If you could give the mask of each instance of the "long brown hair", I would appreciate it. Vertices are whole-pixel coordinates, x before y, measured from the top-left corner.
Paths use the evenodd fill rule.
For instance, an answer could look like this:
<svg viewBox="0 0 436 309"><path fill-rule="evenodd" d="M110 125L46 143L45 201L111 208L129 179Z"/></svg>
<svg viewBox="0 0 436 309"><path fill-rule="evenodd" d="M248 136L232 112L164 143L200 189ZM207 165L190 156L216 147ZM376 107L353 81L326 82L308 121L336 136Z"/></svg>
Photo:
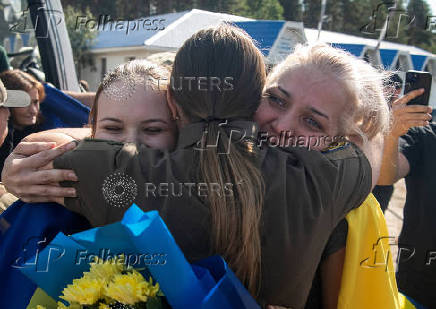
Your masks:
<svg viewBox="0 0 436 309"><path fill-rule="evenodd" d="M210 119L242 119L251 120L260 102L262 90L265 82L265 67L261 53L255 46L251 38L239 28L224 24L216 27L199 31L186 41L176 54L168 89L182 113L191 122L203 121L207 124L206 143L211 144L218 140L217 147L198 151L199 161L199 175L205 183L219 183L222 187L228 183L233 183L233 195L224 197L213 194L208 196L207 201L210 205L212 224L212 251L223 256L237 275L253 294L258 294L261 258L260 222L263 203L264 187L260 171L255 162L255 156L247 143L229 143L229 136L223 133L217 123L212 121L204 121ZM204 88L195 82L193 87L190 81L203 79ZM225 155L217 154L220 150L225 149L230 144L230 147ZM212 85L216 80L220 83L218 88Z"/></svg>

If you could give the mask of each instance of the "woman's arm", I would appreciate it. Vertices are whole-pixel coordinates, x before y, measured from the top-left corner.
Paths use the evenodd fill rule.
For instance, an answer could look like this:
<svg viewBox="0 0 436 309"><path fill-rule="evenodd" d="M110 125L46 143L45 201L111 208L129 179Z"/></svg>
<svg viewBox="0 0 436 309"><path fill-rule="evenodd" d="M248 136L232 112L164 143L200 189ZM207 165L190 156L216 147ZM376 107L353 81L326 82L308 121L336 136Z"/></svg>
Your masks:
<svg viewBox="0 0 436 309"><path fill-rule="evenodd" d="M408 131L411 127L416 126L427 125L431 117L431 107L414 105L409 106L405 105L414 98L423 94L423 89L419 89L410 92L406 95L396 100L393 104L393 125L390 133L391 137L386 139L386 145L384 145L385 141L385 137L381 133L366 143L362 143L359 138L355 138L351 137L351 141L358 145L364 153L370 163L372 170L372 189L377 184L391 184L395 182L394 177L397 173L394 169L400 166L402 169L399 174L403 174L407 166L402 157L398 162L398 151L393 140L397 139ZM378 180L381 176L381 182ZM386 154L383 150L387 150ZM402 165L395 164L397 162Z"/></svg>
<svg viewBox="0 0 436 309"><path fill-rule="evenodd" d="M382 164L380 172L380 176L377 183L379 185L391 185L408 174L410 170L410 166L408 161L403 154L399 153L399 138L390 136L386 138L384 147L383 154Z"/></svg>
<svg viewBox="0 0 436 309"><path fill-rule="evenodd" d="M336 309L337 307L342 278L342 274L345 257L345 248L342 248L329 256L320 264L321 270L322 301L324 309Z"/></svg>
<svg viewBox="0 0 436 309"><path fill-rule="evenodd" d="M76 99L82 103L83 104L91 108L94 102L96 93L94 92L86 92L84 93L80 92L66 91L62 91L65 93Z"/></svg>
<svg viewBox="0 0 436 309"><path fill-rule="evenodd" d="M386 136L383 151L382 163L380 171L380 176L377 183L379 185L391 185L408 174L410 170L409 162L403 154L399 153L399 138L408 132L411 127L428 125L431 116L431 107L416 105L406 105L410 100L422 94L423 90L414 90L393 103L392 112L393 121L390 133Z"/></svg>
<svg viewBox="0 0 436 309"><path fill-rule="evenodd" d="M73 140L82 140L88 137L90 137L91 133L91 128L57 128L59 129L54 129L40 132L31 134L27 136L22 140L25 142L56 142L57 146L68 142L70 142Z"/></svg>

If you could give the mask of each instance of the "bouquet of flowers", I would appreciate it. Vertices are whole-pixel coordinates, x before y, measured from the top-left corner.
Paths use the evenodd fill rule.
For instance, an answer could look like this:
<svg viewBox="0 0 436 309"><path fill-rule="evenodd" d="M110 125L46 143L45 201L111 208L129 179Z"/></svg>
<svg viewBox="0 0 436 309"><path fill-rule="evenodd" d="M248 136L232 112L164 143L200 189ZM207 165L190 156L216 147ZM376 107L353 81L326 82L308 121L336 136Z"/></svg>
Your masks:
<svg viewBox="0 0 436 309"><path fill-rule="evenodd" d="M61 298L69 303L68 307L63 303L59 301L56 308L64 309L65 308L90 309L94 308L99 309L158 309L163 308L161 298L163 295L159 288L159 283L153 284L151 276L147 281L139 271L130 266L126 267L122 262L125 256L121 256L121 259L117 259L104 261L97 257L90 267L90 271L83 274L83 277L76 279L63 290ZM38 304L37 309L45 309L47 308Z"/></svg>
<svg viewBox="0 0 436 309"><path fill-rule="evenodd" d="M215 256L199 261L192 265L188 263L157 211L144 212L134 204L125 213L123 219L119 222L67 236L60 233L40 252L30 260L34 261L35 267L19 269L39 287L27 307L33 309L37 305L42 308L43 303L36 300L45 298L38 294L45 294L53 298L53 308L89 309L154 309L171 307L176 309L183 308L192 308L215 309L222 308L261 309L221 257Z"/></svg>

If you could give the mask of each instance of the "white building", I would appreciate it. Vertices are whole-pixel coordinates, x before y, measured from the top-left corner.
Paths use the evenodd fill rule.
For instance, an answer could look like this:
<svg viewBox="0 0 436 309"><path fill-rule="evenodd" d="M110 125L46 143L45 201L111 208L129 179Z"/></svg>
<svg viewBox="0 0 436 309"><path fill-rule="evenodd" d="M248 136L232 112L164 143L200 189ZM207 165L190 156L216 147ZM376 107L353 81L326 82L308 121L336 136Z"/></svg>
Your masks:
<svg viewBox="0 0 436 309"><path fill-rule="evenodd" d="M134 30L126 33L127 21L123 29L115 30L110 30L109 25L102 31L99 32L94 45L90 51L93 59L94 65L85 67L81 73L81 79L88 81L91 90L96 90L103 76L117 65L133 59L144 58L155 53L167 51L176 51L184 41L197 31L203 28L217 24L223 21L247 21L252 19L226 14L215 13L193 9L195 10L153 16L148 18L146 27L144 20L138 22L138 27ZM154 21L159 26L153 27L148 24ZM130 21L131 24L135 21Z"/></svg>
<svg viewBox="0 0 436 309"><path fill-rule="evenodd" d="M167 51L176 51L188 37L200 29L218 24L223 21L231 22L245 30L257 43L265 57L267 63L272 65L278 63L290 53L297 43L312 42L317 41L318 33L317 29L304 29L303 24L298 22L255 20L239 16L211 12L194 9L189 11L152 16L145 20L156 22L160 27L146 27L138 21L138 27L126 34L127 24L119 30L106 29L99 32L96 41L90 52L94 61L94 65L86 67L82 70L81 78L87 80L92 90L96 89L103 76L117 65L132 59L145 58L152 54ZM436 77L436 55L416 47L383 41L377 51L377 40L328 31L322 31L319 40L337 47L344 49L358 57L363 58L377 67L405 72L409 70L421 70L430 72ZM430 102L436 108L436 78L434 78Z"/></svg>

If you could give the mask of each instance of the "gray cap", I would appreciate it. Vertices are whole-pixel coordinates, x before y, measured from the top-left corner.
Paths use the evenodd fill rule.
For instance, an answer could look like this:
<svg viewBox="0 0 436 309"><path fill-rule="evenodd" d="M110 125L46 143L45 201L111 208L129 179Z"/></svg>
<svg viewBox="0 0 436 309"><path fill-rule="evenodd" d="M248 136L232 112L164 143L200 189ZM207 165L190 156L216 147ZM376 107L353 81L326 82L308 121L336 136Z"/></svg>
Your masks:
<svg viewBox="0 0 436 309"><path fill-rule="evenodd" d="M31 99L27 92L20 90L6 90L6 89L0 79L0 107L25 107L30 105Z"/></svg>

